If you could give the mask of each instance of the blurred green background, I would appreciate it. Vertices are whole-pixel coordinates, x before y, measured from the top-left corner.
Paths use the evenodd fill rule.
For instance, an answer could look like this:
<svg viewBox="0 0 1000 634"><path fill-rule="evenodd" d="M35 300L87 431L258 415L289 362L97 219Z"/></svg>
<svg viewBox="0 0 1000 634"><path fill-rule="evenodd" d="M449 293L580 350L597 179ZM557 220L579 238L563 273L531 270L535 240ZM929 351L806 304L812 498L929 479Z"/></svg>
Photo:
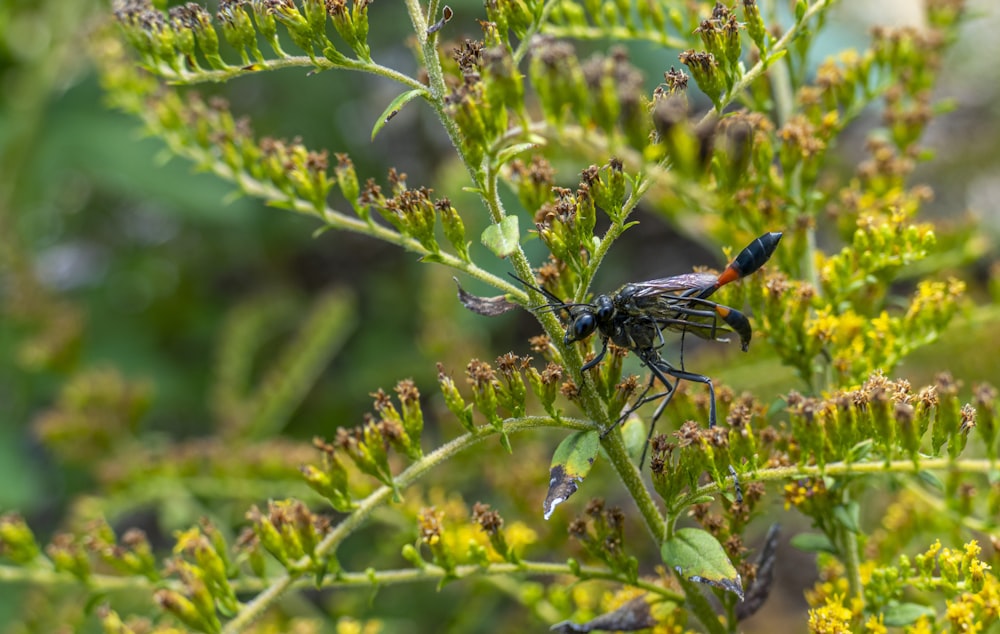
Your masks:
<svg viewBox="0 0 1000 634"><path fill-rule="evenodd" d="M248 300L286 302L303 310L320 292L340 288L355 297L357 314L346 342L292 418L286 434L306 441L314 435L332 436L337 425L358 425L371 403L369 393L411 376L426 394L434 391L437 360L460 381L469 358L493 359L508 350L528 354L526 339L539 331L526 313L488 320L465 312L456 300L450 271L420 264L409 254L365 237L327 232L312 238L315 222L233 194L232 187L178 159L168 160L161 141L143 137L134 120L106 108L85 51L89 32L109 12L106 4L84 0L2 0L0 12L0 512L18 508L44 538L60 525L69 501L95 487L86 470L65 466L42 448L31 424L54 402L68 377L84 368L113 367L130 379L149 379L154 395L149 413L140 421L144 433L189 439L211 434L217 423L209 405L217 343L231 313ZM997 238L1000 233L1000 64L999 14L991 0L979 0L962 38L947 61L939 96L957 107L934 124L925 142L937 155L917 175L937 192L925 215L946 224L972 223L978 240L974 256L957 254L953 273L967 280L977 307L942 340L911 358L897 373L923 385L944 367L969 386L978 381L1000 382L995 329L999 320L987 289L996 276ZM399 89L380 79L330 72L311 76L299 68L198 89L227 97L237 114L251 114L258 134L302 138L308 147L350 153L362 180L371 176L382 182L389 165L407 173L411 186L429 185L464 211L473 247L485 255L476 238L484 226L477 199L461 192L465 177L431 114L412 103L370 142L370 126ZM614 288L624 281L683 272L695 264L722 265L719 255L682 237L685 232L645 213L643 233L629 232L611 255L597 288ZM757 346L750 358L711 344L691 352L687 363L733 387L769 397L804 387ZM863 43L870 23L906 23L914 2L844 2L822 48L828 52ZM371 47L380 62L412 73L415 66L405 42L410 27L401 3L379 1L371 7ZM632 49L634 63L643 68L651 91L674 58L641 46ZM448 36L475 35L484 10L474 2L453 3L456 14ZM845 174L860 159L866 131L879 120L872 111L841 144ZM0 591L0 626L13 612L17 595ZM490 292L463 279L471 292ZM560 175L570 185L578 175L568 172ZM285 327L297 327L294 309ZM455 431L430 431L440 439Z"/></svg>

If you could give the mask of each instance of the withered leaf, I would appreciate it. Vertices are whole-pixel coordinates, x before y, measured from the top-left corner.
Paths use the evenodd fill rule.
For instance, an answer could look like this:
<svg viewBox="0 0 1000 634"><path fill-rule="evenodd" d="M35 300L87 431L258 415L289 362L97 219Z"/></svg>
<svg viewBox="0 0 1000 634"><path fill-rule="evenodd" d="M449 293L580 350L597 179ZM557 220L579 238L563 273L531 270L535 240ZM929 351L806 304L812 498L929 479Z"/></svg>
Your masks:
<svg viewBox="0 0 1000 634"><path fill-rule="evenodd" d="M485 316L496 316L510 311L519 306L510 302L502 295L490 297L480 297L467 292L461 286L457 278L453 278L458 288L458 296L460 301L464 307L473 312Z"/></svg>

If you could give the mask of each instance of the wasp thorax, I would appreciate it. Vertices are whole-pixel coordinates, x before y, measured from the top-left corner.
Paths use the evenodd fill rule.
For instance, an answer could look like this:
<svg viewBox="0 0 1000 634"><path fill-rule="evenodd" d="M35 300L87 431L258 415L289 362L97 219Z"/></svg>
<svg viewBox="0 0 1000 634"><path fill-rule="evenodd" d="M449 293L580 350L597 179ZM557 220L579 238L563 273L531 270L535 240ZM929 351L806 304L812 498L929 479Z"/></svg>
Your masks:
<svg viewBox="0 0 1000 634"><path fill-rule="evenodd" d="M604 323L610 320L613 316L615 311L612 299L606 295L600 295L595 300L597 323Z"/></svg>

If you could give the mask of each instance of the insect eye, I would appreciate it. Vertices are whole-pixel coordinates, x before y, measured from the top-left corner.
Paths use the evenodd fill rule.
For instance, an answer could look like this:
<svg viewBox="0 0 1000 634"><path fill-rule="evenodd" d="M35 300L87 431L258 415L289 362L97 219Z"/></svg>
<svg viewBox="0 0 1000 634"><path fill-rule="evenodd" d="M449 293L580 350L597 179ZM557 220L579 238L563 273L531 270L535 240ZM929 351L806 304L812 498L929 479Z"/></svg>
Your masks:
<svg viewBox="0 0 1000 634"><path fill-rule="evenodd" d="M580 315L574 320L565 338L565 343L570 343L581 340L591 334L597 328L597 319L593 314L588 312Z"/></svg>
<svg viewBox="0 0 1000 634"><path fill-rule="evenodd" d="M612 318L615 310L612 300L608 297L603 295L598 297L596 303L597 311L596 316L598 322L606 322Z"/></svg>

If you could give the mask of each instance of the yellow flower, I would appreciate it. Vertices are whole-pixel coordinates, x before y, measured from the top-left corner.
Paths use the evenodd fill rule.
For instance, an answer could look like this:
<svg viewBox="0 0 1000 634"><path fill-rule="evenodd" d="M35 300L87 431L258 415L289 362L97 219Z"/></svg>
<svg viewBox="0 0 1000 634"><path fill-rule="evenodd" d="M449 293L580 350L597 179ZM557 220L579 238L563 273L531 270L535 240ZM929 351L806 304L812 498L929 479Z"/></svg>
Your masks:
<svg viewBox="0 0 1000 634"><path fill-rule="evenodd" d="M824 606L810 610L808 623L810 632L817 634L852 634L851 624L852 612L841 604L836 598L830 598Z"/></svg>
<svg viewBox="0 0 1000 634"><path fill-rule="evenodd" d="M537 532L522 521L513 521L504 529L505 537L509 546L516 551L520 553L524 547L537 542L538 538Z"/></svg>
<svg viewBox="0 0 1000 634"><path fill-rule="evenodd" d="M874 615L870 616L865 625L865 631L874 634L887 634L888 630L884 624L884 615L880 613L877 617Z"/></svg>
<svg viewBox="0 0 1000 634"><path fill-rule="evenodd" d="M921 615L913 625L904 628L904 634L933 634L933 630L927 617Z"/></svg>
<svg viewBox="0 0 1000 634"><path fill-rule="evenodd" d="M982 630L982 623L977 618L973 603L971 599L971 595L964 594L956 601L946 601L946 616L952 624L954 629L961 632L978 632Z"/></svg>
<svg viewBox="0 0 1000 634"><path fill-rule="evenodd" d="M785 502L784 507L786 511L792 506L800 506L807 498L808 490L798 482L787 483L784 487L785 495Z"/></svg>

